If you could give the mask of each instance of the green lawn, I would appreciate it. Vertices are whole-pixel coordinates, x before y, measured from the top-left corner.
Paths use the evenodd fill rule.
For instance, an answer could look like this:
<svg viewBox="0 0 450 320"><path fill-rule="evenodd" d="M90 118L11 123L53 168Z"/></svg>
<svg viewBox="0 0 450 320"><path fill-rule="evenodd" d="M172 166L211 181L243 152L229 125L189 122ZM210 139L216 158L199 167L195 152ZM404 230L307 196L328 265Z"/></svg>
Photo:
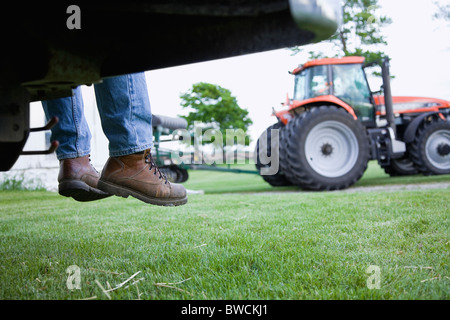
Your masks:
<svg viewBox="0 0 450 320"><path fill-rule="evenodd" d="M267 186L259 176L195 171L185 186L192 189L201 189L213 194L190 195L188 205L172 208L150 206L132 198L126 199L114 197L91 203L79 203L54 193L39 191L0 191L0 299L228 299L450 299L449 249L450 245L449 222L449 189L413 191L359 192L352 193L328 192L244 193L248 191L279 190ZM372 166L358 185L383 185L392 182ZM68 290L66 269L73 264L80 267L81 289ZM380 289L369 289L367 282L372 275L365 270L372 265L379 267ZM435 177L417 176L411 182L450 181L449 176ZM217 194L221 190L228 193Z"/></svg>
<svg viewBox="0 0 450 320"><path fill-rule="evenodd" d="M195 190L202 190L206 193L252 192L283 191L302 191L297 187L292 186L288 187L272 187L263 180L260 176L255 174L233 173L226 173L218 171L203 171L189 170L189 178L185 185L187 188ZM352 188L360 187L394 185L434 183L441 182L450 182L450 175L424 176L420 174L411 176L395 177L391 177L380 168L376 161L370 161L367 169L363 176ZM235 166L238 168L248 170L256 170L253 164Z"/></svg>

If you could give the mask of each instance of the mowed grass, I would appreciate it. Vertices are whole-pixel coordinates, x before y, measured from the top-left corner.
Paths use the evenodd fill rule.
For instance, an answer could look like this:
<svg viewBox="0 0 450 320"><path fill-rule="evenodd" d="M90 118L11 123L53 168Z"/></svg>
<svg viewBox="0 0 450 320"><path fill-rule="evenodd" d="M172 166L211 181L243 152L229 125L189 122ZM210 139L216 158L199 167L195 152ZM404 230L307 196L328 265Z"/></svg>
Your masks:
<svg viewBox="0 0 450 320"><path fill-rule="evenodd" d="M0 191L0 299L13 299L215 299L450 299L449 249L450 245L449 224L449 188L417 191L335 192L237 193L236 189L254 190L260 176L227 174L228 184L218 178L218 172L192 172L186 187L202 186L216 194L190 195L188 205L172 208L149 206L137 200L114 197L91 203L79 203L54 193L38 191ZM68 290L66 269L74 264L80 268L80 289ZM365 271L373 265L380 269L380 289L368 288L374 275ZM372 179L380 178L374 168ZM230 193L217 194L219 188ZM267 188L263 182L259 181L260 188Z"/></svg>
<svg viewBox="0 0 450 320"><path fill-rule="evenodd" d="M303 191L295 186L278 187L274 188L267 183L257 174L237 173L227 173L219 171L213 171L189 170L189 180L184 184L187 188L195 190L201 190L208 194L238 192L238 193L249 192L293 191ZM450 175L437 175L425 176L421 174L406 176L391 177L387 174L380 167L376 161L369 161L368 167L363 176L358 182L348 189L362 187L400 185L411 184L421 184L445 182L450 182ZM237 165L231 168L236 168L248 170L256 170L254 164L246 164L244 165Z"/></svg>

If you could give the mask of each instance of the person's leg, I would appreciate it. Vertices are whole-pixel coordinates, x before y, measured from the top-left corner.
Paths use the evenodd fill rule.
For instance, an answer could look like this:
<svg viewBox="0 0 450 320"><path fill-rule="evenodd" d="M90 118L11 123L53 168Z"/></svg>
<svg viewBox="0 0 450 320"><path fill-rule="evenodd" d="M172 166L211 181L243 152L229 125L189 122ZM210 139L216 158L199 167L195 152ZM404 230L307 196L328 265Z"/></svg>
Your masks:
<svg viewBox="0 0 450 320"><path fill-rule="evenodd" d="M82 98L81 88L79 87L73 90L73 95L69 97L44 101L42 103L47 120L55 116L60 120L51 130L52 135L50 139L59 141L59 146L56 151L58 160L82 157L90 154L90 146L91 134L86 120L84 116L84 106Z"/></svg>
<svg viewBox="0 0 450 320"><path fill-rule="evenodd" d="M74 91L72 96L64 98L42 101L42 104L47 120L55 116L58 117L59 122L51 129L51 141L58 140L59 146L56 151L57 159L60 160L60 168L58 176L58 190L61 195L73 198L78 201L90 201L102 199L111 195L97 189L99 174L91 164L89 159L91 134L86 120L84 116L84 107L82 97L81 90L78 86Z"/></svg>
<svg viewBox="0 0 450 320"><path fill-rule="evenodd" d="M151 157L152 137L152 117L146 82L144 73L138 73L104 79L102 83L94 85L98 107L102 124L103 130L109 141L109 158L102 172L99 182L98 187L105 192L124 197L132 196L148 203L168 206L185 204L187 200L186 191L184 186L168 182L165 176L161 173Z"/></svg>
<svg viewBox="0 0 450 320"><path fill-rule="evenodd" d="M101 120L103 130L109 141L109 155L112 157L127 155L143 151L152 147L152 116L150 102L148 95L145 77L144 73L132 74L103 79L101 83L94 85L97 104Z"/></svg>

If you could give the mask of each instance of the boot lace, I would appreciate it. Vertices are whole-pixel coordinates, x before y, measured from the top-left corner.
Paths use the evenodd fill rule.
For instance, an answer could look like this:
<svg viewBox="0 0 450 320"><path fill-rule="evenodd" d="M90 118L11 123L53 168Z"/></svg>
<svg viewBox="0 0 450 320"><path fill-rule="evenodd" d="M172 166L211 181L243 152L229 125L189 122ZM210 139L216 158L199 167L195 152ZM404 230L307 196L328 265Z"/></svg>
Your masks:
<svg viewBox="0 0 450 320"><path fill-rule="evenodd" d="M167 177L161 172L159 168L154 161L154 160L152 157L151 152L149 152L145 154L145 162L150 164L150 169L149 167L150 172L154 167L154 175L157 175L159 172L159 179L164 179L166 185L168 182Z"/></svg>

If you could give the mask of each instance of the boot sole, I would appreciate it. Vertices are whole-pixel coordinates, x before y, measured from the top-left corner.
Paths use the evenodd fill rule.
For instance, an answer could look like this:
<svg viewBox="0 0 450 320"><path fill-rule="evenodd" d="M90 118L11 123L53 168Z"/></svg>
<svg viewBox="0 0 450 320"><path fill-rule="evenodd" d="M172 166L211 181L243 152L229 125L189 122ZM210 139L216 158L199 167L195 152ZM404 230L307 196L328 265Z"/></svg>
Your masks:
<svg viewBox="0 0 450 320"><path fill-rule="evenodd" d="M94 201L106 198L112 196L112 194L105 193L104 191L94 188L90 186L84 182L79 180L64 180L59 183L58 187L58 191L60 195L67 197L71 197L75 200L81 202L85 202Z"/></svg>
<svg viewBox="0 0 450 320"><path fill-rule="evenodd" d="M166 199L151 197L143 194L134 190L111 183L99 180L98 184L98 188L105 192L119 196L125 198L131 196L140 200L146 203L161 206L178 206L183 205L187 203L187 195L183 198L174 198Z"/></svg>

